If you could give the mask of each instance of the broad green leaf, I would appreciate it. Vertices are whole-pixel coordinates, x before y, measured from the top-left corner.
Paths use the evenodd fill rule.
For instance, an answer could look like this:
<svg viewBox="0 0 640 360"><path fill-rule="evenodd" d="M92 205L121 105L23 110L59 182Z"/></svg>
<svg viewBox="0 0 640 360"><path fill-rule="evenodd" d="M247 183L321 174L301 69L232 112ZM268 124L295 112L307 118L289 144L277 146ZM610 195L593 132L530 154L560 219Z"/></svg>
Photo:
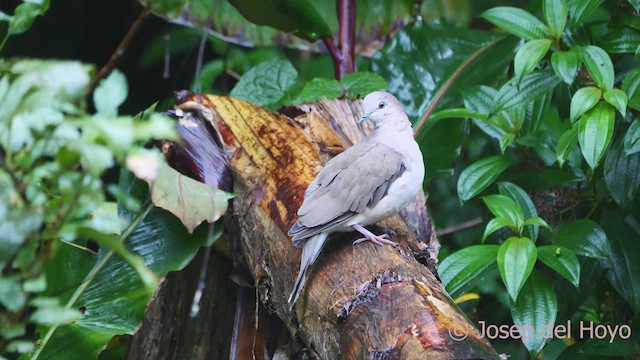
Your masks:
<svg viewBox="0 0 640 360"><path fill-rule="evenodd" d="M557 159L561 168L566 161L572 151L578 143L578 126L574 126L566 131L560 138L557 145L556 152Z"/></svg>
<svg viewBox="0 0 640 360"><path fill-rule="evenodd" d="M26 1L17 6L9 23L8 33L11 35L15 35L23 33L30 29L36 17L44 14L49 9L49 0L44 1Z"/></svg>
<svg viewBox="0 0 640 360"><path fill-rule="evenodd" d="M494 218L489 221L484 231L482 238L482 242L484 242L488 236L505 227L509 227L516 230L516 226L511 220L501 217L497 217L499 218Z"/></svg>
<svg viewBox="0 0 640 360"><path fill-rule="evenodd" d="M118 107L126 100L128 93L128 87L126 78L121 72L116 70L111 73L106 79L102 80L94 92L93 96L93 100L97 113L109 117L115 117L118 112Z"/></svg>
<svg viewBox="0 0 640 360"><path fill-rule="evenodd" d="M302 85L302 90L294 86L290 88L286 98L282 101L288 104L297 104L314 102L323 98L332 99L337 98L343 95L341 89L340 83L334 79L316 78Z"/></svg>
<svg viewBox="0 0 640 360"><path fill-rule="evenodd" d="M546 228L550 228L550 227L545 220L538 216L537 216L526 219L524 222L524 225L529 225L542 226Z"/></svg>
<svg viewBox="0 0 640 360"><path fill-rule="evenodd" d="M473 112L463 108L457 108L453 109L446 109L434 112L430 116L428 120L430 123L434 123L442 119L463 119L467 118L472 119L482 119L486 120L487 116L486 114L478 112Z"/></svg>
<svg viewBox="0 0 640 360"><path fill-rule="evenodd" d="M260 25L266 25L287 32L291 32L308 40L313 41L325 36L331 36L331 31L324 18L310 2L306 0L273 0L268 2L264 2L259 0L228 0L245 18L254 23Z"/></svg>
<svg viewBox="0 0 640 360"><path fill-rule="evenodd" d="M426 174L428 178L448 178L454 174L454 165L457 159L460 155L462 142L468 132L468 127L463 119L446 119L448 120L436 122L425 129L419 134L418 141L421 147L424 158ZM431 121L431 117L427 124L428 126Z"/></svg>
<svg viewBox="0 0 640 360"><path fill-rule="evenodd" d="M252 102L259 105L272 109L277 108L290 86L294 84L297 76L297 72L293 67L289 61L278 58L265 62L257 66L245 73L230 93L231 96Z"/></svg>
<svg viewBox="0 0 640 360"><path fill-rule="evenodd" d="M568 11L564 0L543 0L543 9L544 17L548 26L550 32L554 39L558 39L562 36L567 21Z"/></svg>
<svg viewBox="0 0 640 360"><path fill-rule="evenodd" d="M525 120L520 130L522 134L527 135L533 133L540 128L540 126L550 113L550 111L555 111L551 106L552 93L549 92L529 103L526 107L526 113Z"/></svg>
<svg viewBox="0 0 640 360"><path fill-rule="evenodd" d="M524 76L528 75L536 66L541 59L545 56L549 49L551 44L551 39L535 39L537 40L532 40L524 44L518 51L515 56L514 63L514 68L516 83L520 84Z"/></svg>
<svg viewBox="0 0 640 360"><path fill-rule="evenodd" d="M411 121L415 124L424 114L429 106L434 106L433 102L438 99L436 110L462 106L459 92L466 91L470 86L493 83L504 71L505 66L511 61L517 43L515 38L501 38L494 33L460 28L441 24L430 26L419 21L415 26L406 27L395 35L385 46L372 57L371 70L380 75L387 82L389 91L399 99Z"/></svg>
<svg viewBox="0 0 640 360"><path fill-rule="evenodd" d="M620 137L607 152L604 163L604 177L605 183L612 197L621 207L626 208L632 205L640 187L640 154L636 153L632 155L627 156L623 148L623 141Z"/></svg>
<svg viewBox="0 0 640 360"><path fill-rule="evenodd" d="M640 262L636 260L640 257L640 247L637 246L637 240L640 235L629 224L616 214L610 213L605 213L601 219L602 227L606 233L611 245L611 269L606 273L610 283L627 302L635 314L640 313L640 279L638 275L640 272Z"/></svg>
<svg viewBox="0 0 640 360"><path fill-rule="evenodd" d="M569 249L559 246L550 245L537 248L538 259L561 275L578 288L580 280L580 263L574 253Z"/></svg>
<svg viewBox="0 0 640 360"><path fill-rule="evenodd" d="M627 96L625 92L619 89L614 88L604 92L603 97L605 101L615 107L619 112L623 118L626 116Z"/></svg>
<svg viewBox="0 0 640 360"><path fill-rule="evenodd" d="M155 179L149 179L151 198L155 205L169 211L181 220L189 233L193 233L194 229L201 223L205 221L212 223L217 220L220 216L226 212L229 195L221 190L215 189L201 182L192 179L181 174L161 161Z"/></svg>
<svg viewBox="0 0 640 360"><path fill-rule="evenodd" d="M640 88L640 68L636 68L627 75L622 82L622 89L627 95L628 103L632 104L632 99L635 99L639 94L637 90Z"/></svg>
<svg viewBox="0 0 640 360"><path fill-rule="evenodd" d="M640 34L637 30L633 30L628 28L623 28L620 30L609 31L599 43L605 51L606 51L610 54L634 54L640 43Z"/></svg>
<svg viewBox="0 0 640 360"><path fill-rule="evenodd" d="M588 16L602 4L605 0L572 0L568 1L570 24L571 28L574 29L581 25Z"/></svg>
<svg viewBox="0 0 640 360"><path fill-rule="evenodd" d="M570 118L573 123L576 120L582 115L594 107L598 103L600 99L602 94L601 90L595 87L585 87L578 90L573 96L571 100L570 113Z"/></svg>
<svg viewBox="0 0 640 360"><path fill-rule="evenodd" d="M598 224L590 220L583 219L564 225L555 235L553 239L553 244L567 248L578 255L609 261L611 252L607 235Z"/></svg>
<svg viewBox="0 0 640 360"><path fill-rule="evenodd" d="M572 84L578 72L580 65L580 59L577 53L573 49L568 51L555 51L551 56L551 64L554 71L564 82L568 84Z"/></svg>
<svg viewBox="0 0 640 360"><path fill-rule="evenodd" d="M457 297L461 295L483 280L492 277L496 269L495 264L499 246L497 245L476 245L467 247L450 255L441 262L438 268L439 275L446 289L453 298Z"/></svg>
<svg viewBox="0 0 640 360"><path fill-rule="evenodd" d="M464 100L464 104L466 109L471 112L475 112L484 114L488 114L490 111L490 109L497 92L496 90L488 86L476 85L462 91L462 95Z"/></svg>
<svg viewBox="0 0 640 360"><path fill-rule="evenodd" d="M640 152L640 119L635 119L632 123L627 131L624 140L624 149L627 156Z"/></svg>
<svg viewBox="0 0 640 360"><path fill-rule="evenodd" d="M588 112L582 116L578 124L578 139L583 156L591 168L595 169L598 165L611 141L615 124L615 119L614 110L611 105L601 102Z"/></svg>
<svg viewBox="0 0 640 360"><path fill-rule="evenodd" d="M514 323L527 332L522 336L522 340L525 346L529 351L531 358L536 358L537 354L543 349L547 340L553 336L550 332L553 331L556 319L558 307L556 295L552 285L543 275L533 272L523 287L517 300L512 304L511 311Z"/></svg>
<svg viewBox="0 0 640 360"><path fill-rule="evenodd" d="M521 289L531 273L537 258L536 248L532 241L526 238L520 237L511 237L501 244L498 251L497 260L498 267L503 281L509 293L512 300L516 300Z"/></svg>
<svg viewBox="0 0 640 360"><path fill-rule="evenodd" d="M363 97L374 91L387 89L387 84L381 76L377 74L369 72L356 72L345 75L340 81L341 85L345 88L350 99Z"/></svg>
<svg viewBox="0 0 640 360"><path fill-rule="evenodd" d="M503 195L490 195L482 197L482 199L492 214L498 218L508 219L510 224L513 228L514 231L520 235L522 225L524 221L524 216L521 209L515 201L508 197Z"/></svg>
<svg viewBox="0 0 640 360"><path fill-rule="evenodd" d="M495 97L494 102L491 107L491 112L495 113L501 110L520 105L525 105L543 95L553 90L562 80L552 72L548 71L534 71L523 78L520 84L517 85L514 77L501 87Z"/></svg>
<svg viewBox="0 0 640 360"><path fill-rule="evenodd" d="M503 156L493 156L478 161L472 164L461 173L457 184L458 194L461 204L470 199L492 184L510 165L509 160Z"/></svg>
<svg viewBox="0 0 640 360"><path fill-rule="evenodd" d="M593 45L589 45L581 48L582 61L594 81L601 89L606 90L612 89L614 84L614 69L612 61L610 57L602 48Z"/></svg>
<svg viewBox="0 0 640 360"><path fill-rule="evenodd" d="M548 37L545 24L540 21L537 17L526 11L519 8L505 6L492 8L479 15L490 22L506 31L526 40L534 40Z"/></svg>
<svg viewBox="0 0 640 360"><path fill-rule="evenodd" d="M498 185L500 194L504 195L514 200L523 213L525 220L536 217L538 216L537 209L528 195L522 188L510 182L500 182ZM537 241L538 233L538 226L535 224L525 226L524 235L530 239L535 243Z"/></svg>

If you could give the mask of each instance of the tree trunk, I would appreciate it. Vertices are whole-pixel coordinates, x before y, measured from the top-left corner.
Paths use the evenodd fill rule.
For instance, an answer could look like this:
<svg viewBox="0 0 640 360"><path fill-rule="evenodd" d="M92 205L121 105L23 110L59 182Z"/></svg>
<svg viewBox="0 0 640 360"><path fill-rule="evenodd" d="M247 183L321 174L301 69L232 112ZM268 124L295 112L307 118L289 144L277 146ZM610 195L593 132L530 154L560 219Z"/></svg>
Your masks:
<svg viewBox="0 0 640 360"><path fill-rule="evenodd" d="M293 247L286 233L294 222L306 188L327 160L364 136L365 132L355 124L362 112L359 104L343 100L323 101L315 105L286 109L287 116L276 114L249 103L227 97L208 95L181 95L178 107L183 111L211 122L228 157L228 165L232 172L234 199L229 222L232 251L235 261L249 270L254 278L260 299L266 308L284 321L292 336L319 358L394 358L411 359L440 358L498 358L496 353L455 305L434 275L437 241L426 212L423 193L402 214L375 224L387 231L400 246L395 248L367 243L351 246L356 234L334 234L311 270L306 285L294 310L288 311L287 299L299 269L300 249Z"/></svg>

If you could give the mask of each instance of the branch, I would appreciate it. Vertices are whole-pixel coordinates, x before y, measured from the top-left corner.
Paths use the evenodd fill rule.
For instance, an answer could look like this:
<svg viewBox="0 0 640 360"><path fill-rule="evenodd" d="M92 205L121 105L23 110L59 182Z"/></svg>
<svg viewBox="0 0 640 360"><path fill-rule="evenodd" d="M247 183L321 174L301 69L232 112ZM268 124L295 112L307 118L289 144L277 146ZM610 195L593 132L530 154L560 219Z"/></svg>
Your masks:
<svg viewBox="0 0 640 360"><path fill-rule="evenodd" d="M149 6L145 5L138 17L134 22L108 61L100 70L89 86L89 90L87 96L91 95L101 80L106 77L111 73L120 57L123 55L126 49L140 28L146 18L150 12Z"/></svg>
<svg viewBox="0 0 640 360"><path fill-rule="evenodd" d="M344 76L356 70L355 61L355 41L356 9L356 0L337 0L337 9L339 25L338 36L338 45L336 46L331 36L323 37L322 40L332 57L336 79L340 80Z"/></svg>

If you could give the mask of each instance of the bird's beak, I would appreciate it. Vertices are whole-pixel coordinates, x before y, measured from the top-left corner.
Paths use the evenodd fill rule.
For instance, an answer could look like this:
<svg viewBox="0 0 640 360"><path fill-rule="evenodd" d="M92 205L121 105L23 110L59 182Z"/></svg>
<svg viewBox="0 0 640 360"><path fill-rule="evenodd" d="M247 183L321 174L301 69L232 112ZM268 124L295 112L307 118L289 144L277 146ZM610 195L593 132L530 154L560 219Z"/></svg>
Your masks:
<svg viewBox="0 0 640 360"><path fill-rule="evenodd" d="M370 112L365 114L357 121L358 125L362 125L368 119L372 112Z"/></svg>

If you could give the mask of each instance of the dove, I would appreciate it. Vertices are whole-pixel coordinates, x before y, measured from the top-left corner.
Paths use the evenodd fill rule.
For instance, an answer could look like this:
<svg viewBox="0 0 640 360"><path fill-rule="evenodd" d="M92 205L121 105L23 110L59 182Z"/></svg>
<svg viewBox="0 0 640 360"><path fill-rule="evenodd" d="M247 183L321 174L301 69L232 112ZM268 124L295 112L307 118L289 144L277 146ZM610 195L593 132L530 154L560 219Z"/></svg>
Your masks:
<svg viewBox="0 0 640 360"><path fill-rule="evenodd" d="M298 220L289 230L288 235L292 237L293 245L298 247L302 246L301 265L294 287L288 301L291 310L300 294L310 267L318 257L329 235L334 232L347 232L355 230L365 236L353 242L354 245L364 241L370 241L375 244L397 246L395 242L389 240L387 234L375 235L364 227L397 213L413 200L422 186L425 171L422 153L414 139L412 126L400 103L392 94L382 91L376 91L366 96L362 104L365 114L358 121L358 125L368 120L374 124L374 130L370 135L330 160L311 183L305 192L303 202L298 211Z"/></svg>

